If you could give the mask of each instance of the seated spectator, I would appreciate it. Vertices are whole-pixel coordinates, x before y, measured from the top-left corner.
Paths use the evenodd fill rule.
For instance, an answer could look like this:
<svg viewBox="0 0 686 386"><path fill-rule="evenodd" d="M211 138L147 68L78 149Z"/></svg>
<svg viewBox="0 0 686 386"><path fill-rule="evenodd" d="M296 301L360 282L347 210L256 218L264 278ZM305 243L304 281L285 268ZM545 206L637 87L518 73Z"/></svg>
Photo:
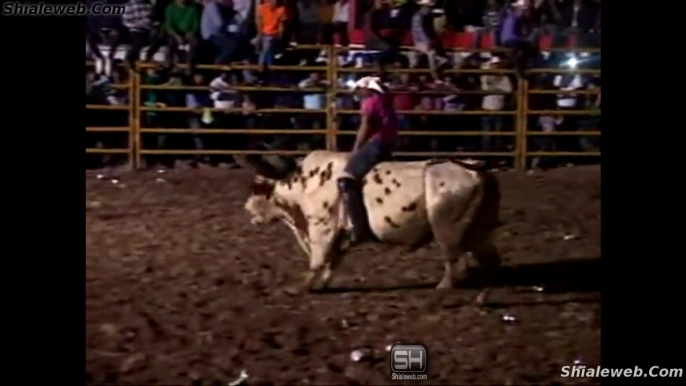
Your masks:
<svg viewBox="0 0 686 386"><path fill-rule="evenodd" d="M159 90L143 90L142 105L149 107L156 107L160 99L159 96ZM142 80L142 84L147 85L158 85L162 83L162 76L153 68L147 68ZM146 111L144 120L145 122L145 127L152 128L156 128L160 126L160 124L157 111Z"/></svg>
<svg viewBox="0 0 686 386"><path fill-rule="evenodd" d="M483 97L482 109L488 111L502 111L505 106L505 96L503 93L509 93L513 91L513 86L508 76L502 75L483 75L481 78L482 91L489 91L502 92L499 94L487 95ZM504 125L504 120L502 115L486 115L482 117L482 132L501 132ZM495 56L482 67L485 69L498 68L498 64L501 63L501 59ZM482 147L484 151L491 151L491 136L485 135L482 139ZM500 147L501 140L495 138L496 148Z"/></svg>
<svg viewBox="0 0 686 386"><path fill-rule="evenodd" d="M350 42L348 33L349 13L349 0L337 0L334 5L331 28L331 33L324 34L323 44L334 44L334 36L338 36L338 43L343 47L348 47ZM352 55L351 52L347 52L344 56L344 60L339 64L343 66L350 63L352 59Z"/></svg>
<svg viewBox="0 0 686 386"><path fill-rule="evenodd" d="M437 88L437 83L429 79L427 75L421 73L418 77L419 91L425 91L426 93L422 94L419 99L419 104L416 109L425 110L440 110L441 106L436 102L441 98L436 98L437 94L433 93Z"/></svg>
<svg viewBox="0 0 686 386"><path fill-rule="evenodd" d="M247 37L241 27L241 16L232 6L232 0L212 0L203 9L201 21L201 35L203 39L210 42L216 51L215 64L229 64L244 58L247 48Z"/></svg>
<svg viewBox="0 0 686 386"><path fill-rule="evenodd" d="M553 86L560 90L571 91L581 89L583 86L581 75L570 73L560 74L556 75L553 81ZM567 93L565 94L558 94L557 105L560 109L568 110L575 109L577 104L577 96L574 94ZM576 56L569 56L567 60L563 61L560 66L564 69L574 68L575 66Z"/></svg>
<svg viewBox="0 0 686 386"><path fill-rule="evenodd" d="M439 91L445 92L447 94L441 98L441 102L444 111L459 111L464 109L465 105L461 98L459 94L459 90L452 76L446 76L442 81L436 88Z"/></svg>
<svg viewBox="0 0 686 386"><path fill-rule="evenodd" d="M206 90L194 90L187 93L185 97L186 101L186 107L193 108L206 108L210 106L210 101ZM188 124L190 129L199 129L203 128L202 124L202 113L198 112L189 112ZM191 85L196 87L205 85L204 82L204 75L197 73L192 76ZM193 135L193 145L196 150L203 150L205 147L202 138L198 135ZM196 165L200 166L209 163L209 157L196 155L194 161Z"/></svg>
<svg viewBox="0 0 686 386"><path fill-rule="evenodd" d="M486 31L495 33L495 32L499 31L501 22L502 7L497 0L488 0L486 10L483 15L482 24Z"/></svg>
<svg viewBox="0 0 686 386"><path fill-rule="evenodd" d="M396 75L391 78L392 101L393 107L397 112L414 110L418 103L418 101L415 93L416 89L412 87L409 73L401 73L392 75ZM401 129L407 129L409 126L409 121L406 115L398 112L399 125Z"/></svg>
<svg viewBox="0 0 686 386"><path fill-rule="evenodd" d="M299 0L297 3L297 7L298 13L296 31L296 40L298 44L311 45L316 44L319 39L322 27L320 23L319 12L319 5L313 0ZM300 64L303 65L308 64L315 59L317 53L311 50L306 51L300 51L300 55L303 59Z"/></svg>
<svg viewBox="0 0 686 386"><path fill-rule="evenodd" d="M518 73L522 75L527 67L529 61L537 55L537 51L533 43L529 38L532 38L529 12L525 10L527 6L525 1L519 0L503 10L499 35L499 41L502 46L512 49L512 56L511 60Z"/></svg>
<svg viewBox="0 0 686 386"><path fill-rule="evenodd" d="M319 34L317 40L318 44L333 45L333 19L335 7L330 0L316 0L318 5L318 13ZM327 63L328 61L327 53L326 49L321 49L316 60L317 63Z"/></svg>
<svg viewBox="0 0 686 386"><path fill-rule="evenodd" d="M120 41L120 36L124 29L121 15L96 15L90 14L86 16L86 38L87 46L90 52L95 58L95 68L96 74L101 75L111 76L113 69L115 57ZM105 57L100 50L99 44L107 45L109 49L108 55ZM108 0L104 2L109 5L123 4L126 0ZM89 8L95 5L96 2L92 0L87 0L86 4Z"/></svg>
<svg viewBox="0 0 686 386"><path fill-rule="evenodd" d="M252 13L254 5L253 0L231 0L231 4L233 5L233 9L238 13L237 18L240 22L241 30L242 33L248 34L248 27L251 21L249 17L253 15Z"/></svg>
<svg viewBox="0 0 686 386"><path fill-rule="evenodd" d="M126 5L126 9L122 17L122 24L127 28L131 44L126 56L126 64L131 68L135 68L135 62L140 59L140 52L143 47L149 43L151 32L152 23L151 19L152 11L152 7L148 0L129 0Z"/></svg>
<svg viewBox="0 0 686 386"><path fill-rule="evenodd" d="M154 57L161 47L166 44L168 40L165 25L165 13L168 6L174 0L154 0L152 5L151 24L150 44L144 56L144 61L152 61Z"/></svg>
<svg viewBox="0 0 686 386"><path fill-rule="evenodd" d="M221 109L231 109L236 107L240 104L238 93L230 86L231 80L230 74L226 73L217 77L210 82L210 98L213 102L214 108Z"/></svg>
<svg viewBox="0 0 686 386"><path fill-rule="evenodd" d="M601 102L600 85L598 81L591 80L585 88L589 91L596 91L597 89L598 94L587 94L584 102L584 109L592 111L599 111L601 107ZM601 120L599 115L589 115L591 116L581 117L580 118L577 124L577 130L582 131L599 131L601 128ZM584 137L580 138L580 144L583 151L598 151L600 146L600 136L592 136L590 137Z"/></svg>
<svg viewBox="0 0 686 386"><path fill-rule="evenodd" d="M420 52L426 55L431 73L435 81L439 79L437 71L437 67L449 61L446 55L439 37L434 28L432 8L434 4L434 0L419 0L417 4L421 6L412 17L411 26L411 30L415 48ZM437 54L439 62L437 63Z"/></svg>
<svg viewBox="0 0 686 386"><path fill-rule="evenodd" d="M278 39L280 39L283 32L283 25L286 20L286 11L284 6L278 4L278 0L265 0L265 2L258 7L258 35L255 40L260 49L259 54L258 63L262 68L263 76L261 81L264 81L264 73L268 70L268 66L272 64L274 59L274 48Z"/></svg>
<svg viewBox="0 0 686 386"><path fill-rule="evenodd" d="M480 25L482 17L481 9L479 8L480 2L476 1L453 0L449 0L444 3L444 7L447 21L451 30L458 32L473 30L475 27Z"/></svg>
<svg viewBox="0 0 686 386"><path fill-rule="evenodd" d="M87 79L88 80L87 93L87 99L92 99L98 101L94 104L123 105L122 97L118 96L117 91L113 88L109 78L104 76L94 76L90 74Z"/></svg>
<svg viewBox="0 0 686 386"><path fill-rule="evenodd" d="M550 5L553 16L562 30L554 39L554 43L555 47L560 47L565 44L570 35L575 35L578 39L577 44L582 47L596 47L600 45L599 37L596 33L600 25L600 11L597 2L589 0L574 0L566 6L560 8L554 1L550 1Z"/></svg>
<svg viewBox="0 0 686 386"><path fill-rule="evenodd" d="M176 0L167 6L165 13L165 29L168 36L169 51L167 60L170 67L175 60L181 48L187 46L188 50L187 65L187 71L190 75L192 71L192 60L194 57L197 46L197 41L196 34L198 30L200 16L197 4L188 0Z"/></svg>
<svg viewBox="0 0 686 386"><path fill-rule="evenodd" d="M374 6L372 10L366 14L366 19L364 24L365 36L366 36L365 49L369 50L380 51L376 59L379 69L383 72L384 66L395 62L397 57L400 55L399 50L400 43L404 33L407 29L407 24L404 19L405 15L398 9L392 8L388 0L374 0Z"/></svg>

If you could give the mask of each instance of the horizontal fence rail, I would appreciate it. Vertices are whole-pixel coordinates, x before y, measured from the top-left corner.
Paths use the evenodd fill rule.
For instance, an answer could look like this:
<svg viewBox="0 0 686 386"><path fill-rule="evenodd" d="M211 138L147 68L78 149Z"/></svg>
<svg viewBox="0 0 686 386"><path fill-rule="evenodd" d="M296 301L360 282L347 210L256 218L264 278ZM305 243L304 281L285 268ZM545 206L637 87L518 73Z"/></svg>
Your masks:
<svg viewBox="0 0 686 386"><path fill-rule="evenodd" d="M128 112L128 126L114 127L98 126L85 128L86 133L127 133L127 148L122 148L86 147L86 154L101 154L105 155L126 154L128 159L128 163L133 168L136 164L134 137L135 127L134 119L136 86L131 71L128 71L128 81L122 84L118 83L109 85L110 88L116 90L127 90L127 103L123 105L86 104L86 110L109 111L124 111ZM94 66L94 62L86 61L86 68Z"/></svg>
<svg viewBox="0 0 686 386"><path fill-rule="evenodd" d="M311 45L292 47L297 50L314 49L327 51L329 64L321 66L269 66L270 72L323 72L322 85L318 87L232 85L226 90L238 92L322 94L326 101L324 109L293 108L256 108L247 110L242 107L226 108L204 107L171 107L161 104L143 105L143 93L153 91L165 92L192 91L210 92L210 86L149 85L141 83L141 71L158 66L150 63L137 63L135 69L127 70L128 80L124 83L110 85L112 89L127 92L127 103L120 105L86 105L87 110L128 111L128 126L116 127L85 127L88 133L127 133L128 148L86 147L86 154L126 154L131 168L142 167L141 157L149 155L192 155L199 156L256 154L271 155L306 155L310 150L289 150L278 148L268 150L194 149L189 150L152 148L143 145L141 134L234 136L239 135L281 135L286 136L309 135L323 138L327 150L338 150L338 136L354 136L357 131L338 129L340 118L359 114L358 110L337 108L336 100L339 95L350 94L351 90L339 86L339 76L379 72L377 68L342 68L337 65L337 53L345 50L338 47ZM529 82L532 77L542 75L573 74L583 76L600 76L600 70L574 69L546 69L530 69L524 76L517 76L512 69L449 69L442 72L448 74L503 75L511 78L513 93L478 90L455 90L445 89L425 90L401 89L398 93L420 95L514 95L511 110L465 110L453 111L413 109L396 111L402 116L491 116L514 117L509 131L505 125L502 131L458 130L451 129L437 130L428 127L425 131L416 126L400 132L400 137L430 137L438 139L450 137L514 137L514 145L507 151L408 151L400 150L393 153L402 157L509 157L517 168L524 169L533 157L600 157L600 151L529 151L529 138L599 137L601 132L588 130L543 132L529 129L530 120L543 116L600 116L600 110L570 110L530 109L531 96L578 96L599 94L599 90L566 90L532 89ZM319 117L324 124L322 129L198 128L180 128L144 127L144 114L150 114L201 114L216 113L255 116L300 116ZM229 65L196 65L198 69L217 73L236 70L258 71L261 67L251 64L233 64ZM388 68L387 73L430 74L429 68L417 68L404 69ZM576 49L582 52L600 52L594 49ZM477 48L469 52L481 52ZM559 50L570 53L574 50Z"/></svg>

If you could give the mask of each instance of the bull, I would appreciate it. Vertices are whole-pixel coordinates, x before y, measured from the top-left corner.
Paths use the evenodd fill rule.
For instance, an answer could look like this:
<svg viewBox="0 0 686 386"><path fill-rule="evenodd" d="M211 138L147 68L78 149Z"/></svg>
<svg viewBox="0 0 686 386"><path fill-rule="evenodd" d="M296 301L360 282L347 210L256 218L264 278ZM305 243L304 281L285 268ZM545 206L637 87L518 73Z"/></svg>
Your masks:
<svg viewBox="0 0 686 386"><path fill-rule="evenodd" d="M456 160L429 160L412 162L383 162L372 169L362 181L362 190L370 228L374 236L373 242L400 244L417 247L433 240L438 243L444 262L444 274L436 289L453 288L457 279L466 269L465 259L459 259L469 253L479 265L482 281L494 274L500 264L500 258L492 239L493 233L499 222L500 190L498 182L494 175L475 164ZM351 227L336 185L337 178L342 174L350 154L318 150L297 161L290 159L286 166L277 167L261 158L252 158L249 162L256 172L245 208L251 217L251 224L263 224L280 219L291 229L301 247L309 257L309 270L305 275L305 286L310 289L320 289L328 285L346 250L346 237ZM477 297L477 302L483 302L486 290Z"/></svg>

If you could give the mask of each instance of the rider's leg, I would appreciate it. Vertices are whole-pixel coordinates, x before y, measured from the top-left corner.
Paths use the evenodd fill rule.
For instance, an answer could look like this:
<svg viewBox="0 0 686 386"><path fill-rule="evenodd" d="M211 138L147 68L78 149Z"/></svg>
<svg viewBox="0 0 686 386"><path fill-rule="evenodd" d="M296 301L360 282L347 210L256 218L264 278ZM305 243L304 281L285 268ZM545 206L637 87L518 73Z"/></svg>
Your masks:
<svg viewBox="0 0 686 386"><path fill-rule="evenodd" d="M386 157L387 152L383 144L377 141L370 141L355 153L350 159L342 177L338 179L338 187L341 193L353 227L352 238L353 243L361 242L370 237L371 233L364 203L360 181L371 169Z"/></svg>

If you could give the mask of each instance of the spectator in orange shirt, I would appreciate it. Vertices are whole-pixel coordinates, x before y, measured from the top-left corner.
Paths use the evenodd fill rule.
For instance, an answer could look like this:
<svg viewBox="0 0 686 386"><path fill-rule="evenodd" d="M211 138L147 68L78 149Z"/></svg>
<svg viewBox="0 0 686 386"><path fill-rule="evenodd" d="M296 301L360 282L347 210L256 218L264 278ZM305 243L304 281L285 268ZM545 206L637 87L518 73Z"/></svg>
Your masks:
<svg viewBox="0 0 686 386"><path fill-rule="evenodd" d="M279 4L278 0L267 0L258 7L258 29L259 33L257 39L257 43L260 48L258 63L265 71L267 66L273 64L274 54L274 47L281 35L283 30L283 23L286 19L286 12L285 7Z"/></svg>

